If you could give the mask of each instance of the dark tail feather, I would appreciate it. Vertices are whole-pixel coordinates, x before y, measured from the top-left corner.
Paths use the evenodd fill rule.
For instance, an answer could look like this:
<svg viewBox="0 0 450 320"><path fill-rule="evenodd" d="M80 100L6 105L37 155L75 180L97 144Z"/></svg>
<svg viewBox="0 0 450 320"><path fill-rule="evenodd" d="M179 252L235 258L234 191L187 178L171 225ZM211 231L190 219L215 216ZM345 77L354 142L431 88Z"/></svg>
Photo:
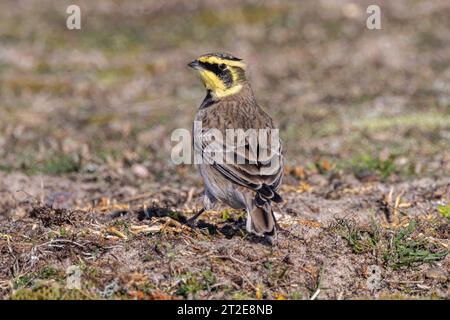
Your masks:
<svg viewBox="0 0 450 320"><path fill-rule="evenodd" d="M252 226L255 233L260 234L271 236L275 235L275 219L273 214L272 209L268 201L262 204L260 200L257 196L255 199L255 205L250 214L252 222Z"/></svg>
<svg viewBox="0 0 450 320"><path fill-rule="evenodd" d="M283 200L281 196L276 192L274 192L274 196L270 199L276 203L281 203Z"/></svg>

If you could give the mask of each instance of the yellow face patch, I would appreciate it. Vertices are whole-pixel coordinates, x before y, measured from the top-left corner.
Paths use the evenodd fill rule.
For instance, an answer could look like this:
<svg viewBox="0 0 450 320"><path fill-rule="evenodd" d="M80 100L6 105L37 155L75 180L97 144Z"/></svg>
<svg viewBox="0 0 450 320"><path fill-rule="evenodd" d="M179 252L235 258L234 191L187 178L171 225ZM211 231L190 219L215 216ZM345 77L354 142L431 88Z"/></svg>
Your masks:
<svg viewBox="0 0 450 320"><path fill-rule="evenodd" d="M198 57L197 61L204 64L220 66L224 64L229 71L231 75L231 82L225 83L223 79L221 79L219 75L212 71L204 68L199 68L198 70L205 86L211 92L212 96L216 98L220 98L238 93L242 88L241 82L242 78L239 74L237 70L242 69L241 72L245 69L245 64L239 61L233 60L223 59L219 57L215 56L203 56L199 58Z"/></svg>
<svg viewBox="0 0 450 320"><path fill-rule="evenodd" d="M212 96L216 98L220 98L234 94L235 94L241 90L242 86L241 84L237 84L230 87L226 87L222 80L218 76L212 72L207 70L199 70L200 74L206 88L211 91Z"/></svg>

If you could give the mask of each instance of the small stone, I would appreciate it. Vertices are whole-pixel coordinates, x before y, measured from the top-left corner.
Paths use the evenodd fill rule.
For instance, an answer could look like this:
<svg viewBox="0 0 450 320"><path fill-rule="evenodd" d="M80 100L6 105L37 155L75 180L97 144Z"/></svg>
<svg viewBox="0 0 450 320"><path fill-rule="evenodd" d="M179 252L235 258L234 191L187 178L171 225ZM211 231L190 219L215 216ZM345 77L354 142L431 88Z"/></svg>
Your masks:
<svg viewBox="0 0 450 320"><path fill-rule="evenodd" d="M134 164L131 169L132 172L136 177L141 178L147 178L149 175L148 169L144 166L139 164Z"/></svg>

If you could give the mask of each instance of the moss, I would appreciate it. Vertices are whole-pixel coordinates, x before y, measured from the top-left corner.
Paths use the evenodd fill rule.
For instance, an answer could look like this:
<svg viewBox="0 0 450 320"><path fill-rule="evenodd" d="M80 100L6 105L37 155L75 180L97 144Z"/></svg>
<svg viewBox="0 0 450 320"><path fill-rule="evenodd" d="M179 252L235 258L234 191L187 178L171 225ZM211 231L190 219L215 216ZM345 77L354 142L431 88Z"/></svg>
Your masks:
<svg viewBox="0 0 450 320"><path fill-rule="evenodd" d="M20 289L14 292L10 297L11 300L76 300L97 299L98 297L90 293L75 289L67 289L57 285L51 286L43 286L36 288L32 289L28 288Z"/></svg>
<svg viewBox="0 0 450 320"><path fill-rule="evenodd" d="M180 283L177 289L176 294L186 297L192 296L195 298L200 291L205 290L210 290L212 285L217 284L217 279L213 272L209 268L200 274L194 274L189 272L184 274L185 275L180 276Z"/></svg>

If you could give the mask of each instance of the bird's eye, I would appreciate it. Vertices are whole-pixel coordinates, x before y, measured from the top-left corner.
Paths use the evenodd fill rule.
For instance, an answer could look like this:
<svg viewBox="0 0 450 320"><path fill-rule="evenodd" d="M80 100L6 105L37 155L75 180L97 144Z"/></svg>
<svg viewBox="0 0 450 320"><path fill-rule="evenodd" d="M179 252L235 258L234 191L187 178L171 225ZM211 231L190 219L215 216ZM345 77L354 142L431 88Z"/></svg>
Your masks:
<svg viewBox="0 0 450 320"><path fill-rule="evenodd" d="M226 69L226 65L222 63L223 64L219 64L219 68L222 72L223 71Z"/></svg>

